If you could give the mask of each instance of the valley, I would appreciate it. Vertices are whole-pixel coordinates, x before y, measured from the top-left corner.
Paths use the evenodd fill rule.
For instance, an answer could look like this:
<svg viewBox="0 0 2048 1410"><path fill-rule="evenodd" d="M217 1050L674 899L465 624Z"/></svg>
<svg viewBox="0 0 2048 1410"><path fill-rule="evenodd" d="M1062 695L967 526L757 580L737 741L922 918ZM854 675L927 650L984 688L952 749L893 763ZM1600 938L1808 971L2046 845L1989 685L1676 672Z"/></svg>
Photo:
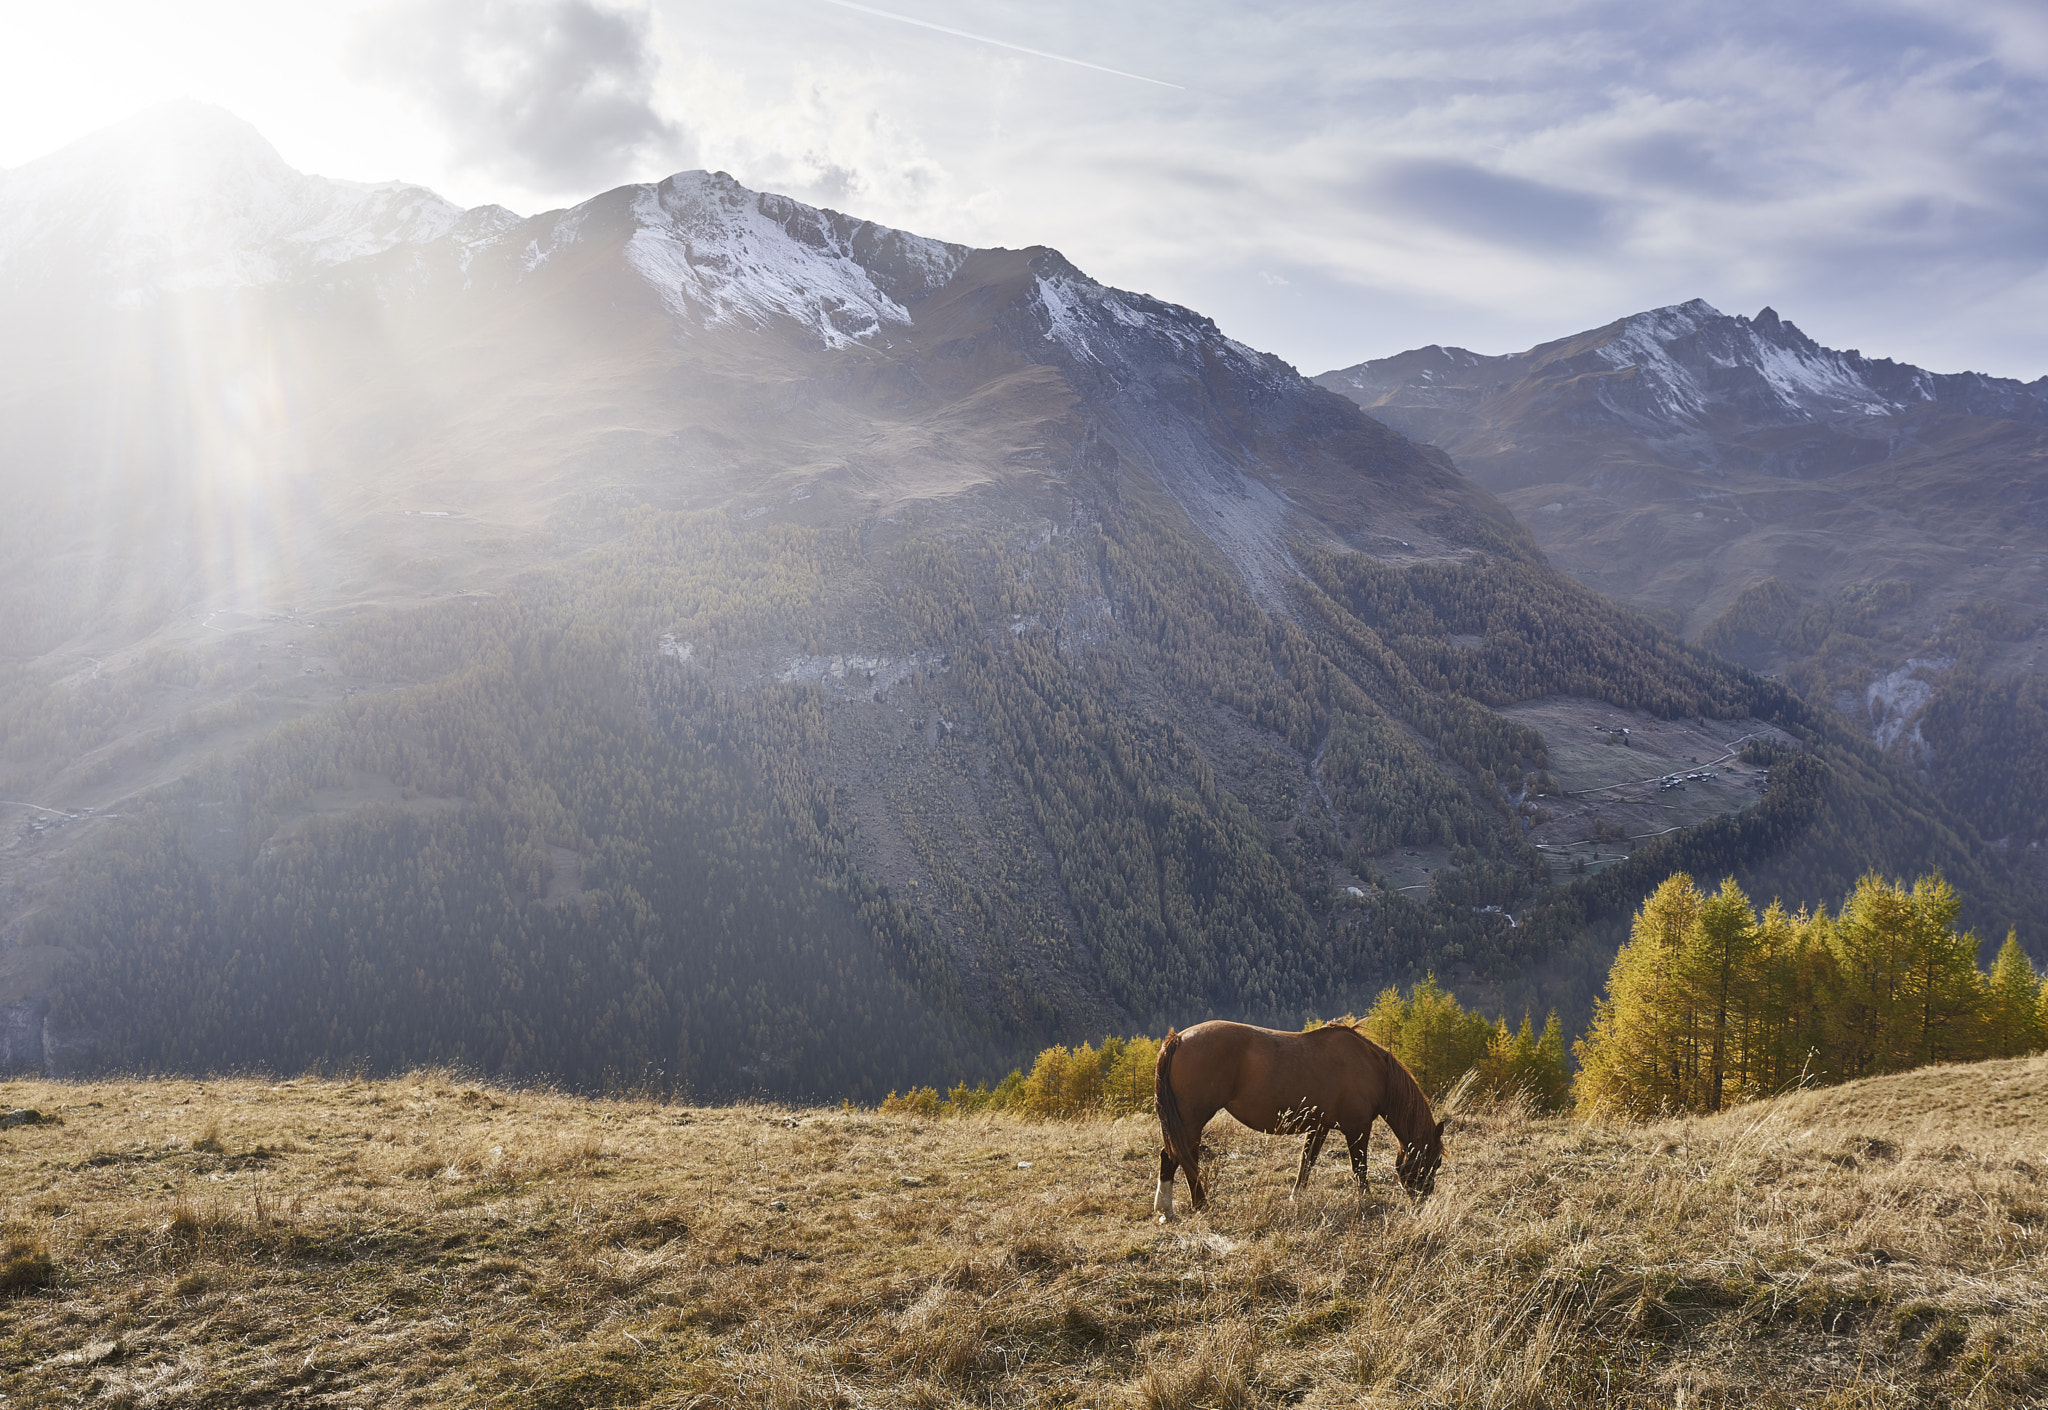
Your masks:
<svg viewBox="0 0 2048 1410"><path fill-rule="evenodd" d="M1542 699L1503 708L1502 714L1543 733L1553 788L1530 799L1537 808L1529 834L1532 843L1572 874L1594 873L1629 855L1625 843L1646 841L1738 812L1754 803L1768 787L1768 771L1742 761L1743 749L1755 740L1782 747L1795 742L1781 730L1752 719L1712 720L1661 720L1641 712L1623 712L1593 700Z"/></svg>

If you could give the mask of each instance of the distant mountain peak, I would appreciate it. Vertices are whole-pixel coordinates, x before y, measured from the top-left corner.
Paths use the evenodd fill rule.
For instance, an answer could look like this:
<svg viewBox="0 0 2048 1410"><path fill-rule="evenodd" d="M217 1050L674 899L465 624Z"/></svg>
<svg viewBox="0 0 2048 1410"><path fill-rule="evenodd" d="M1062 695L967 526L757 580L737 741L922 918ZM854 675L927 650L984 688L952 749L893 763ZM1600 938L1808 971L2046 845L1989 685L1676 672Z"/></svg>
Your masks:
<svg viewBox="0 0 2048 1410"><path fill-rule="evenodd" d="M1674 331L1693 329L1706 322L1724 317L1720 311L1703 299L1696 298L1679 304L1665 305L1631 315L1620 321L1625 325Z"/></svg>
<svg viewBox="0 0 2048 1410"><path fill-rule="evenodd" d="M101 175L122 175L129 179L190 181L209 170L238 165L280 175L297 175L256 127L225 109L186 97L154 104L109 127L89 135L30 165L72 169L87 165Z"/></svg>
<svg viewBox="0 0 2048 1410"><path fill-rule="evenodd" d="M1410 434L1442 442L1456 430L1424 421L1453 410L1463 414L1524 384L1550 387L1544 399L1561 435L1579 436L1602 424L1639 437L1685 464L1715 454L1704 439L1733 427L1860 426L1934 402L1969 414L2048 423L2048 379L2031 385L1972 373L1945 375L1822 345L1767 305L1753 318L1724 314L1701 298L1631 314L1613 323L1510 355L1485 357L1428 347L1325 374L1319 379ZM1403 406L1425 414L1425 420L1400 415Z"/></svg>
<svg viewBox="0 0 2048 1410"><path fill-rule="evenodd" d="M218 107L188 99L157 104L43 158L0 175L0 284L17 289L83 292L92 303L132 305L191 288L253 286L283 282L399 245L434 240L463 222L465 211L423 187L396 182L360 183L307 175L294 170L252 125Z"/></svg>

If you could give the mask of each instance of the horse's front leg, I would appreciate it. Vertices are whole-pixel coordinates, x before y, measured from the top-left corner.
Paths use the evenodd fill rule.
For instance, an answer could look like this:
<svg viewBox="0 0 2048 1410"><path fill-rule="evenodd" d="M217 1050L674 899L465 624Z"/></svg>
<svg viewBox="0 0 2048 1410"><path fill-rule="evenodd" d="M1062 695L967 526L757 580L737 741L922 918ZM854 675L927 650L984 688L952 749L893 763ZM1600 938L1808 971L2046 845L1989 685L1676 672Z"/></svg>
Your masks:
<svg viewBox="0 0 2048 1410"><path fill-rule="evenodd" d="M1369 1123L1363 1130L1355 1134L1347 1131L1345 1135L1352 1170L1362 1193L1367 1183L1367 1154L1371 1128Z"/></svg>
<svg viewBox="0 0 2048 1410"><path fill-rule="evenodd" d="M1329 1126L1319 1126L1310 1130L1305 1137L1297 1178L1290 1194L1290 1199L1296 1198L1304 1190L1313 1166L1330 1130Z"/></svg>

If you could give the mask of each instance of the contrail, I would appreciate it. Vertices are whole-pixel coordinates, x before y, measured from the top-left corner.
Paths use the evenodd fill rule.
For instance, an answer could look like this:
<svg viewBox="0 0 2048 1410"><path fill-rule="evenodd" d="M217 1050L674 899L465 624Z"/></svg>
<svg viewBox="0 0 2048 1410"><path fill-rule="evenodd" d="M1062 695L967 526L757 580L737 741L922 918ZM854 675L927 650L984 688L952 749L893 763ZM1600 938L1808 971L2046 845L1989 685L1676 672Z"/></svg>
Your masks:
<svg viewBox="0 0 2048 1410"><path fill-rule="evenodd" d="M826 0L832 4L854 11L1017 52L1173 89L1185 91L1183 86L1070 57L1038 50L999 39L962 30L845 0Z"/></svg>

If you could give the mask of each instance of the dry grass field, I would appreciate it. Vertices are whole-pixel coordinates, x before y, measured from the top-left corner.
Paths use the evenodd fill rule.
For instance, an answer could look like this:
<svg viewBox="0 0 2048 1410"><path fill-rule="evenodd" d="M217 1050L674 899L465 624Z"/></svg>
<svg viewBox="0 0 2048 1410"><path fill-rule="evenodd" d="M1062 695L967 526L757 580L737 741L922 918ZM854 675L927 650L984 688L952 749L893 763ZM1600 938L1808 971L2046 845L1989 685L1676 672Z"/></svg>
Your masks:
<svg viewBox="0 0 2048 1410"><path fill-rule="evenodd" d="M437 1071L391 1080L0 1082L0 1108L35 1107L53 1121L0 1131L0 1405L690 1406L1016 1405L1182 1407L1281 1405L2040 1405L2048 1392L2048 1058L1917 1072L1663 1125L1591 1126L1510 1109L1468 1113L1434 1199L1412 1208L1392 1181L1385 1136L1364 1198L1328 1155L1303 1201L1286 1199L1296 1147L1217 1122L1211 1212L1166 1228L1149 1220L1156 1133L1149 1120L1041 1125L1006 1117L943 1121L755 1105L710 1109L489 1088Z"/></svg>

